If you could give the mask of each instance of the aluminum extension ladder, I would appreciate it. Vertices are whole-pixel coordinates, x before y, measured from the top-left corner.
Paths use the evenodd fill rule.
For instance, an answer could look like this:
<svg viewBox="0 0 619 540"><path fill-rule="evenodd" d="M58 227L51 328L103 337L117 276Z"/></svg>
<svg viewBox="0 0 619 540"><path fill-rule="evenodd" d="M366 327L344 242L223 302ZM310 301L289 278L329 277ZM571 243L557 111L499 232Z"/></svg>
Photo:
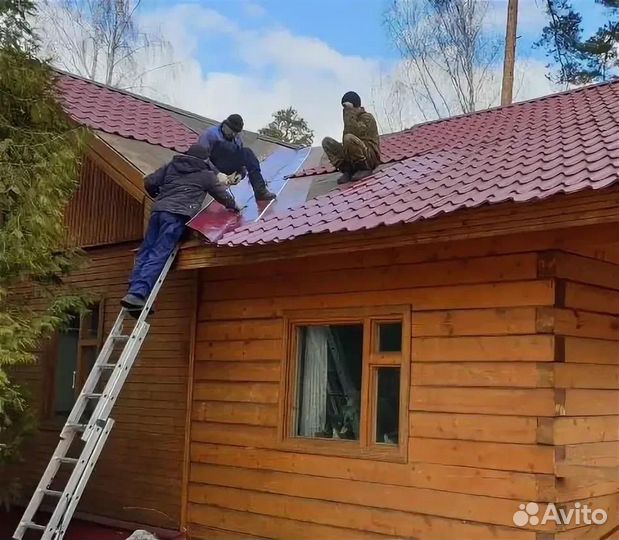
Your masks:
<svg viewBox="0 0 619 540"><path fill-rule="evenodd" d="M129 335L123 335L124 320L130 314L126 308L122 308L104 344L60 434L60 440L30 501L13 536L14 540L21 540L28 529L42 531L41 540L61 540L64 535L86 485L113 426L115 422L109 415L151 326L145 321L178 252L178 246L170 255L147 300L141 313ZM36 523L34 519L46 496L56 502L47 525ZM63 491L50 488L62 464L73 466L72 471ZM79 433L85 443L78 458L68 457L69 449ZM109 362L116 345L124 342L124 346L116 363ZM97 394L97 386L104 373L111 374L102 392ZM82 418L89 405L96 401L96 406L88 419Z"/></svg>

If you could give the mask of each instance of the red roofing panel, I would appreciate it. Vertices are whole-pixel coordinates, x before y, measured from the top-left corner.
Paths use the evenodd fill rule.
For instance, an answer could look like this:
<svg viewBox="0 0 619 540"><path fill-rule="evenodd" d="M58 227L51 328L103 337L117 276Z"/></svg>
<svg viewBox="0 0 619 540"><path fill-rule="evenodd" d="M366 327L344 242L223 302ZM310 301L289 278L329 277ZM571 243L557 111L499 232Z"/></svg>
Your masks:
<svg viewBox="0 0 619 540"><path fill-rule="evenodd" d="M254 194L247 177L242 180L239 184L232 187L231 191L237 203L242 209L239 215L230 212L221 205L213 203L204 208L193 218L187 223L188 227L198 231L208 240L212 243L216 243L224 234L246 224L254 222L263 215L270 213L272 207L285 205L288 209L291 203L299 204L299 195L298 190L286 189L289 176L299 168L309 153L309 148L298 150L287 148L280 148L261 163L262 174L269 180L268 188L279 196L275 201L255 201Z"/></svg>
<svg viewBox="0 0 619 540"><path fill-rule="evenodd" d="M387 136L383 145L383 161L397 162L364 181L315 198L284 214L265 216L262 220L241 226L223 235L217 244L233 246L285 241L307 234L366 229L399 223L408 223L465 208L508 201L529 201L590 188L601 189L619 181L619 81L584 88L528 102L420 126L399 134Z"/></svg>
<svg viewBox="0 0 619 540"><path fill-rule="evenodd" d="M533 131L539 136L548 135L568 129L575 129L588 123L588 118L593 114L611 121L608 111L612 101L617 99L617 91L616 82L543 97L531 101L519 103L506 107L490 109L467 115L417 125L406 131L381 136L381 163L388 163L405 159L432 150L446 149L464 145L469 146L506 140L518 135L524 136ZM333 171L333 167L315 167L300 171L299 176L319 174Z"/></svg>
<svg viewBox="0 0 619 540"><path fill-rule="evenodd" d="M197 140L197 134L161 107L123 92L60 72L56 84L60 91L60 99L64 109L75 121L94 129L146 142L182 152Z"/></svg>

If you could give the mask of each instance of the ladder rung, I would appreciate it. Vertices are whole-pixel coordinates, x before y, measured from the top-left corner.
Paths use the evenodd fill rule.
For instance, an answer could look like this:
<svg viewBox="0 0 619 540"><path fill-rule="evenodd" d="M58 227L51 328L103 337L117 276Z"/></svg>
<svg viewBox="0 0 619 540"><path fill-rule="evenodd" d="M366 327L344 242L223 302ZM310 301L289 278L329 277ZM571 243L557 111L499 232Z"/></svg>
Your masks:
<svg viewBox="0 0 619 540"><path fill-rule="evenodd" d="M78 463L79 460L77 458L61 457L57 457L56 459L62 463L66 464L70 464L74 465Z"/></svg>
<svg viewBox="0 0 619 540"><path fill-rule="evenodd" d="M45 531L47 527L30 521L26 522L22 522L21 525L27 528L36 530Z"/></svg>
<svg viewBox="0 0 619 540"><path fill-rule="evenodd" d="M52 496L61 497L63 492L61 491L54 490L48 489L44 489L40 490L46 495Z"/></svg>
<svg viewBox="0 0 619 540"><path fill-rule="evenodd" d="M150 326L146 319L152 311L151 306L178 252L178 245L168 257L143 309L137 312L122 308L93 366L99 368L90 373L60 434L60 441L40 481L39 486L30 501L17 528L15 538L22 539L26 529L42 531L45 538L62 536L71 519L114 423L109 415L129 372L139 352ZM41 508L44 496L55 496L57 504L47 525L41 525L34 522L36 514ZM63 491L51 489L52 482L61 464L69 464L75 466ZM76 437L76 432L82 433L80 438L85 442L79 458L65 457ZM138 320L132 328L122 328L128 315ZM113 357L114 350L123 348L117 362ZM91 400L99 400L94 412L90 411ZM110 370L108 381L104 381L102 370ZM81 423L85 413L91 417L85 423ZM105 382L105 388L100 390L99 382Z"/></svg>

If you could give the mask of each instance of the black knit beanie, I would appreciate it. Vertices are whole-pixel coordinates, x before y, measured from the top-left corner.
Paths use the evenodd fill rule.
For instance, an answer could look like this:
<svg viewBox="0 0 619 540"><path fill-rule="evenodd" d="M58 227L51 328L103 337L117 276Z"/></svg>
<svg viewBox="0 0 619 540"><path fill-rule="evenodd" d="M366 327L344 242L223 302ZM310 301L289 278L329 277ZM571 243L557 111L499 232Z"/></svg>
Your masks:
<svg viewBox="0 0 619 540"><path fill-rule="evenodd" d="M239 133L243 130L244 124L242 117L238 114L232 114L223 122L226 124L234 131L237 133Z"/></svg>
<svg viewBox="0 0 619 540"><path fill-rule="evenodd" d="M210 155L210 150L208 147L198 144L192 144L189 148L184 154L195 157L204 160L209 159Z"/></svg>
<svg viewBox="0 0 619 540"><path fill-rule="evenodd" d="M347 102L351 103L353 106L357 108L361 106L361 99L359 95L355 92L353 91L347 91L343 96L341 102L343 104Z"/></svg>

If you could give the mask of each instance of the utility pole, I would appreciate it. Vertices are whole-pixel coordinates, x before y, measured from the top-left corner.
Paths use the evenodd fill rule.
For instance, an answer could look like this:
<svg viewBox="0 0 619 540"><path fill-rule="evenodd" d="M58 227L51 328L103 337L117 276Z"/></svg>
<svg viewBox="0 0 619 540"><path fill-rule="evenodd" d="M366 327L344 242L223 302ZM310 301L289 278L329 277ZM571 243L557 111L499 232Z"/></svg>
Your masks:
<svg viewBox="0 0 619 540"><path fill-rule="evenodd" d="M508 105L512 103L515 58L518 8L518 0L508 0L504 61L501 98L501 106Z"/></svg>

